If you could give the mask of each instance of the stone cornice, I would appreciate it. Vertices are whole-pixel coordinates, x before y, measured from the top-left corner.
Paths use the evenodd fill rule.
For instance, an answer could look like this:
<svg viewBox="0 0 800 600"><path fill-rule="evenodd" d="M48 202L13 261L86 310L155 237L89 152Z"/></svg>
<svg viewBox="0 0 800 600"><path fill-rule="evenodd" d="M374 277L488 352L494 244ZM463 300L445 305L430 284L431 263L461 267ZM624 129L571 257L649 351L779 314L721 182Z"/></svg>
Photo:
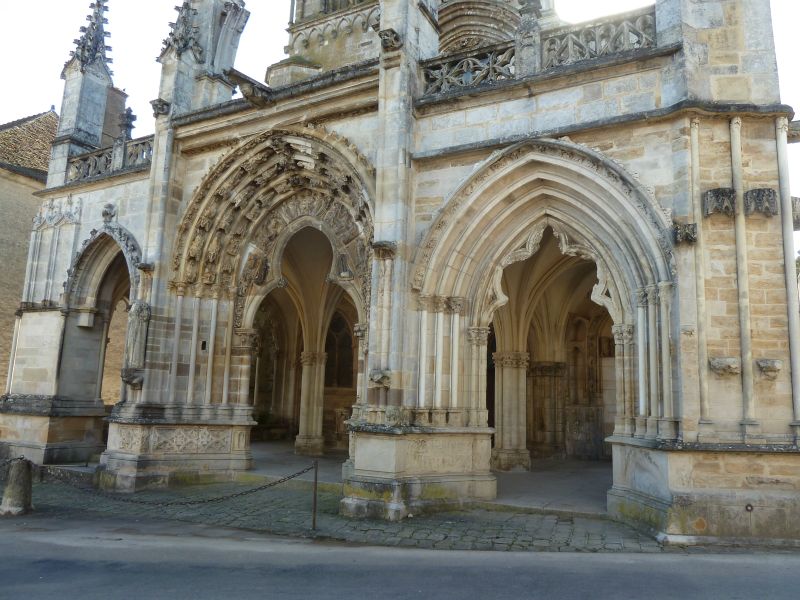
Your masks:
<svg viewBox="0 0 800 600"><path fill-rule="evenodd" d="M493 150L524 142L547 138L557 139L577 133L629 124L669 119L682 115L699 115L709 117L723 118L735 116L758 118L775 118L794 114L792 107L783 104L771 105L715 103L696 101L683 101L668 107L647 111L632 113L608 119L603 119L520 135L489 139L477 143L465 144L412 154L411 159L417 161L431 159L483 150Z"/></svg>

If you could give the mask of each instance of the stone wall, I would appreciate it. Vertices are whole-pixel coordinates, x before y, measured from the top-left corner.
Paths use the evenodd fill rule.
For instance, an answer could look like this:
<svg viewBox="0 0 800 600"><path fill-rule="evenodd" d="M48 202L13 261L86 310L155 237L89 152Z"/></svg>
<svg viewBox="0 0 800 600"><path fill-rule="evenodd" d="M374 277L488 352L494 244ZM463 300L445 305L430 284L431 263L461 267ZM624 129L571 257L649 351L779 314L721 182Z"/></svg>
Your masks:
<svg viewBox="0 0 800 600"><path fill-rule="evenodd" d="M4 390L8 372L8 363L12 342L15 318L14 314L20 304L25 277L31 226L31 222L38 211L41 203L33 194L44 186L36 180L21 176L0 168L0 209L3 215L3 225L0 229L0 280L2 284L0 288L0 390Z"/></svg>

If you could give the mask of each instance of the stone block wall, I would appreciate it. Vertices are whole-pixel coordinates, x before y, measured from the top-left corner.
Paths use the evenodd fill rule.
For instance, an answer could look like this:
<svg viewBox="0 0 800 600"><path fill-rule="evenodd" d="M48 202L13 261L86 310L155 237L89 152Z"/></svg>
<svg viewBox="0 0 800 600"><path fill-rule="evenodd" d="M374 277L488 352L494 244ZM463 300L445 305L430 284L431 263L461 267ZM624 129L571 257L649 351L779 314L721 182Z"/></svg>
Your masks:
<svg viewBox="0 0 800 600"><path fill-rule="evenodd" d="M15 319L14 313L20 305L25 277L32 220L40 208L41 201L32 195L43 186L38 181L0 169L0 206L3 216L3 226L0 230L0 279L3 283L0 287L0 390L5 390L8 371L9 354L11 350Z"/></svg>

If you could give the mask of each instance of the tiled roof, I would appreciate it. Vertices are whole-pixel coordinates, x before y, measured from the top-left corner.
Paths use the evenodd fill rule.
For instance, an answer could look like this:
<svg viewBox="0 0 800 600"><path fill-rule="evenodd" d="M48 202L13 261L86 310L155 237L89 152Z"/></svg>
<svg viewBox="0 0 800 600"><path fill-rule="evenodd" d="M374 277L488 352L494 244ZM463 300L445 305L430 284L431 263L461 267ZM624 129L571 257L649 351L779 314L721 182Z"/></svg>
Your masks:
<svg viewBox="0 0 800 600"><path fill-rule="evenodd" d="M53 110L43 113L8 123L0 126L0 163L6 163L10 165L41 172L47 172L50 155L50 147L56 135L58 123L58 116Z"/></svg>

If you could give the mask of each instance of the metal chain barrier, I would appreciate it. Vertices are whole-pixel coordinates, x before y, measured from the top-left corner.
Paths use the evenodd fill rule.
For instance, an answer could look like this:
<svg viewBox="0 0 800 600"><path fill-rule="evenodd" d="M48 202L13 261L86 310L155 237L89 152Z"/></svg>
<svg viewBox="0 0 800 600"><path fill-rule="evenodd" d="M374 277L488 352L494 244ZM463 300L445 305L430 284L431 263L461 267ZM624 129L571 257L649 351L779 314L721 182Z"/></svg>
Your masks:
<svg viewBox="0 0 800 600"><path fill-rule="evenodd" d="M69 486L90 495L122 503L155 507L190 506L217 503L253 494L285 483L315 469L317 465L313 464L311 466L275 481L253 488L229 494L206 499L190 500L167 501L145 500L131 497L127 497L87 488L64 478L63 474L59 471L46 466L42 467L42 471L55 481Z"/></svg>

